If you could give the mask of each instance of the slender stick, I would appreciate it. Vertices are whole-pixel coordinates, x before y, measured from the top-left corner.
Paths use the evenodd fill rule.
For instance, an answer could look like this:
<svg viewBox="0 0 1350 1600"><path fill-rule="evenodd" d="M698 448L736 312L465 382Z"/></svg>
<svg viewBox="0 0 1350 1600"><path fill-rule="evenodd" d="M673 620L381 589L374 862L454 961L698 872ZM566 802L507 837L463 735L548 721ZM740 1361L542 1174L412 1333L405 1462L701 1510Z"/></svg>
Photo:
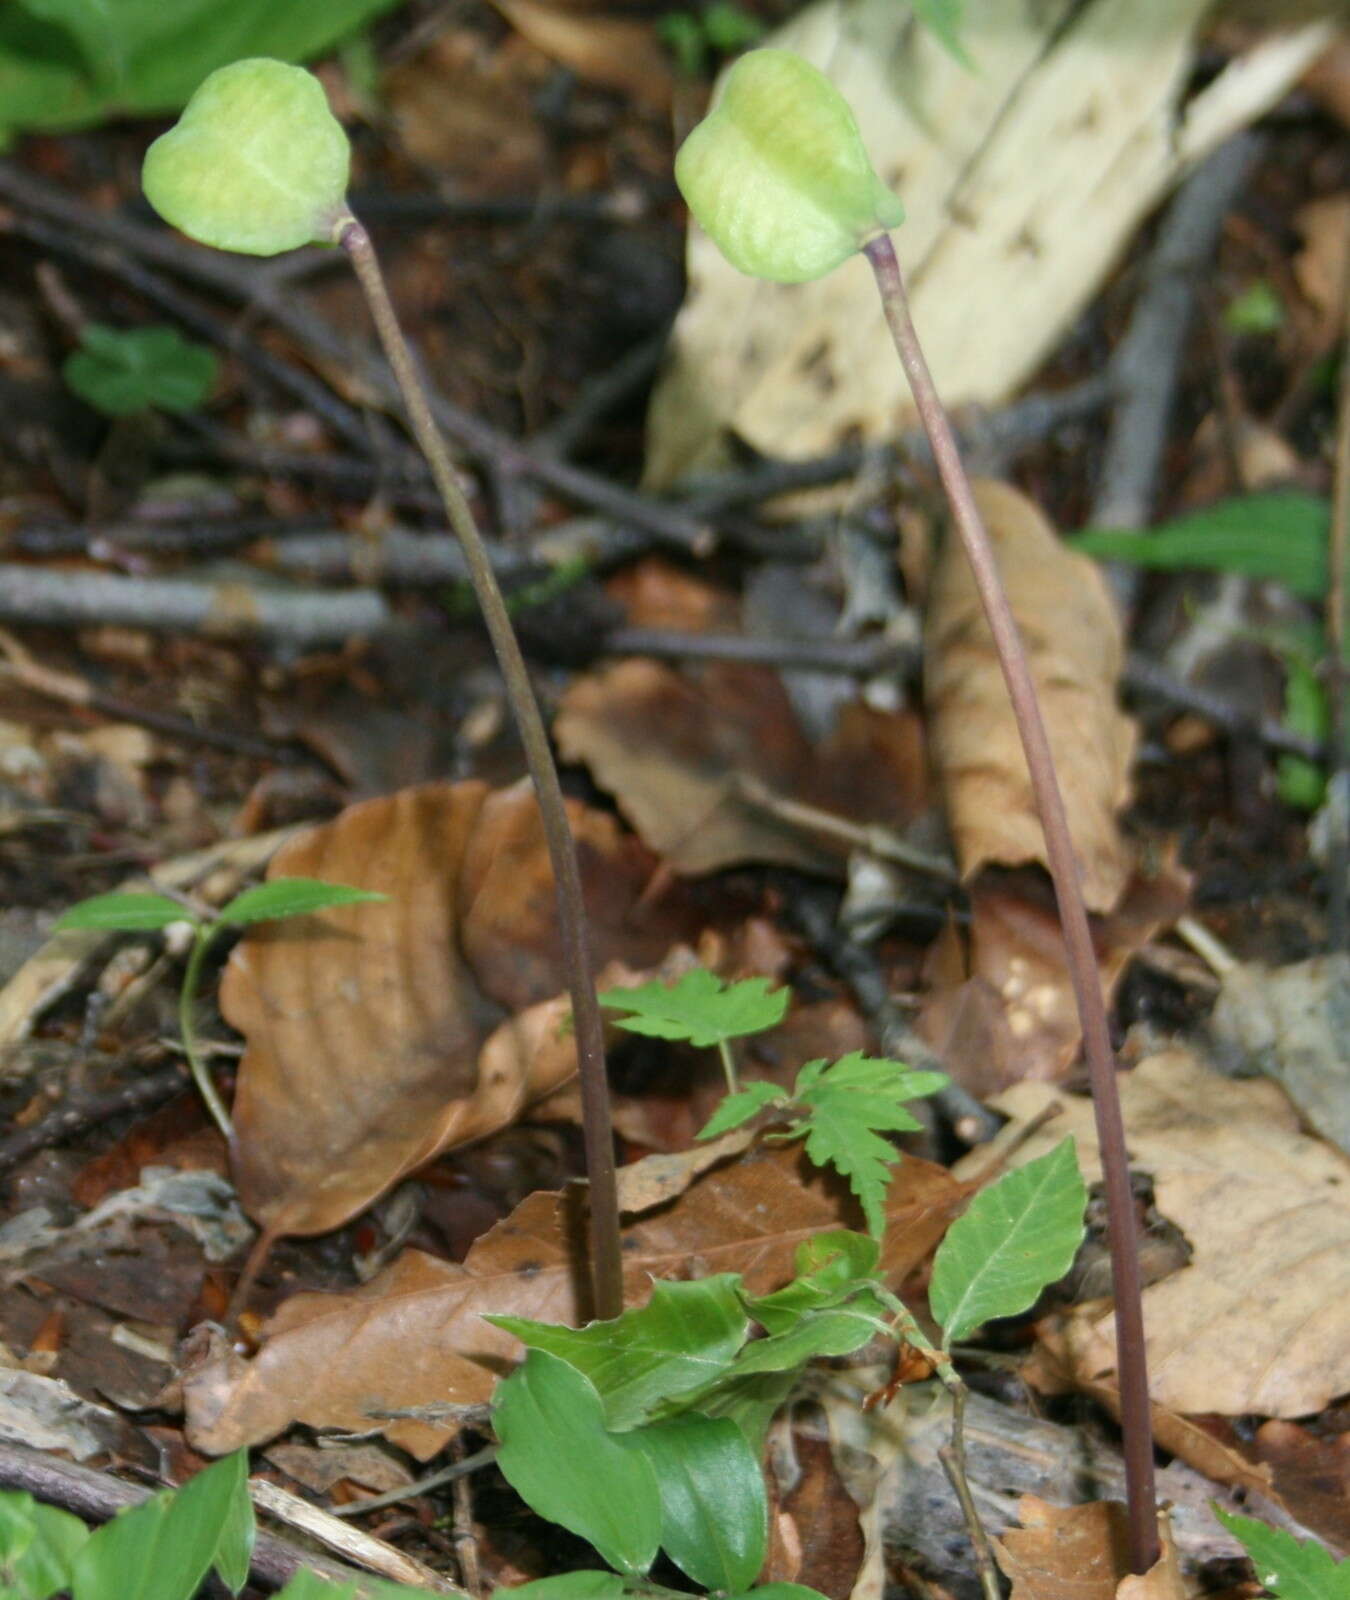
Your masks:
<svg viewBox="0 0 1350 1600"><path fill-rule="evenodd" d="M562 793L546 731L512 624L489 558L431 412L429 400L394 311L371 241L363 225L349 216L340 221L337 238L351 260L406 407L413 434L426 457L452 529L460 541L470 577L507 690L535 790L555 879L561 938L578 1055L589 1188L590 1229L595 1316L607 1320L621 1314L623 1297L617 1195L603 1031L588 941L579 866Z"/></svg>
<svg viewBox="0 0 1350 1600"><path fill-rule="evenodd" d="M1130 1562L1134 1573L1145 1573L1158 1559L1155 1482L1139 1264L1124 1130L1108 1024L1077 863L1049 743L1029 665L946 413L936 390L913 324L901 271L890 238L882 234L863 247L874 272L895 345L928 436L953 518L966 552L997 651L1020 734L1046 842L1047 861L1055 888L1069 971L1083 1031L1106 1194L1116 1322L1117 1360L1128 1508Z"/></svg>

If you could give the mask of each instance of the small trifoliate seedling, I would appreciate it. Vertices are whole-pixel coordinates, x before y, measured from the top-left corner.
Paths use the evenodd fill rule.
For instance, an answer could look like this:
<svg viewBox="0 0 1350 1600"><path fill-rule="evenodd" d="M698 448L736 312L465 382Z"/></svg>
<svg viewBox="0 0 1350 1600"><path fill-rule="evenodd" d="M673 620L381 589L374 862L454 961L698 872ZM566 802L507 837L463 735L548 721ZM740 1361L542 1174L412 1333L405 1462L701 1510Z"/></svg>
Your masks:
<svg viewBox="0 0 1350 1600"><path fill-rule="evenodd" d="M62 368L63 378L72 391L104 415L122 417L158 409L175 413L193 410L205 401L215 383L219 364L210 348L184 339L176 329L164 325L122 330L91 321L81 330L81 348L69 355Z"/></svg>
<svg viewBox="0 0 1350 1600"><path fill-rule="evenodd" d="M675 178L692 212L731 264L746 274L782 283L806 282L832 271L876 235L902 223L905 208L873 170L851 108L829 79L815 67L787 50L763 49L747 53L731 69L715 106L684 143L675 161Z"/></svg>
<svg viewBox="0 0 1350 1600"><path fill-rule="evenodd" d="M331 111L321 84L306 70L273 59L240 60L211 74L192 97L175 126L150 145L143 168L143 188L151 204L166 221L199 242L227 251L268 257L312 243L332 243L347 212L345 198L351 157L347 136Z"/></svg>

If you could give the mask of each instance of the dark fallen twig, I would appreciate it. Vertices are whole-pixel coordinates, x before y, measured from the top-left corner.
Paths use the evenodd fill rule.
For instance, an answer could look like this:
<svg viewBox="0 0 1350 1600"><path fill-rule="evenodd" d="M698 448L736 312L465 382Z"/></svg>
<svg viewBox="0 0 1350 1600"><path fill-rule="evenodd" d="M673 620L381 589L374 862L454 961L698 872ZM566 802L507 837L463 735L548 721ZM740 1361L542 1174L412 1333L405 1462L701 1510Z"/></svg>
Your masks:
<svg viewBox="0 0 1350 1600"><path fill-rule="evenodd" d="M604 652L615 655L641 655L670 660L711 660L771 666L791 670L803 669L869 677L886 671L909 678L918 669L918 650L886 640L833 638L783 638L621 626L610 631L603 640Z"/></svg>
<svg viewBox="0 0 1350 1600"><path fill-rule="evenodd" d="M618 406L632 397L654 374L666 349L668 329L663 328L660 332L633 346L613 365L584 383L570 407L529 438L529 448L539 454L552 455L560 459L569 457L601 421Z"/></svg>
<svg viewBox="0 0 1350 1600"><path fill-rule="evenodd" d="M313 515L287 518L245 514L224 516L205 515L193 520L142 520L91 525L60 522L34 522L7 533L3 541L8 553L41 558L83 555L105 562L124 554L151 554L157 556L204 556L230 551L260 540L283 540L332 528L332 517Z"/></svg>
<svg viewBox="0 0 1350 1600"><path fill-rule="evenodd" d="M1109 367L1118 398L1108 435L1096 494L1089 518L1091 526L1134 529L1148 526L1189 325L1201 273L1215 250L1224 220L1259 149L1260 139L1246 132L1231 139L1203 162L1182 186L1165 217L1143 271L1141 288L1127 332L1117 345ZM1128 601L1137 585L1137 572L1129 567L1112 572L1118 594Z"/></svg>
<svg viewBox="0 0 1350 1600"><path fill-rule="evenodd" d="M7 1171L39 1150L58 1145L89 1128L128 1113L148 1110L166 1101L185 1087L189 1079L178 1066L169 1066L141 1073L110 1090L71 1097L28 1126L18 1128L0 1138L0 1172Z"/></svg>

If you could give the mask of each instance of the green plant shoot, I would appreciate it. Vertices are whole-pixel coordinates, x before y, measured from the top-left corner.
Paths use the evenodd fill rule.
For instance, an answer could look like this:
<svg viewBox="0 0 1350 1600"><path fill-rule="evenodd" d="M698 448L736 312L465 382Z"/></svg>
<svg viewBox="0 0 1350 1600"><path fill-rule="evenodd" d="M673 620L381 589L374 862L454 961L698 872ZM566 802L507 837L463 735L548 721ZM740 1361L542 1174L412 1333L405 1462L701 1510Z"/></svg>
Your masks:
<svg viewBox="0 0 1350 1600"><path fill-rule="evenodd" d="M1337 1561L1325 1547L1311 1541L1300 1541L1290 1533L1250 1518L1227 1512L1216 1506L1214 1512L1219 1521L1242 1544L1255 1568L1258 1582L1278 1600L1350 1600L1350 1560Z"/></svg>
<svg viewBox="0 0 1350 1600"><path fill-rule="evenodd" d="M112 418L159 410L177 413L190 411L202 406L215 384L219 364L213 351L203 345L185 340L173 327L161 326L121 330L91 321L81 330L81 348L70 355L63 364L62 375L68 387L90 405Z"/></svg>
<svg viewBox="0 0 1350 1600"><path fill-rule="evenodd" d="M348 904L385 901L386 896L371 891L309 879L279 878L242 892L211 916L204 916L168 895L129 891L115 891L89 898L68 909L56 922L55 929L135 932L160 931L174 924L186 924L192 929L192 943L184 970L179 999L179 1020L184 1049L194 1081L214 1120L227 1140L232 1136L231 1121L197 1044L194 1016L197 994L205 959L216 938L224 930L270 920L282 920Z"/></svg>
<svg viewBox="0 0 1350 1600"><path fill-rule="evenodd" d="M752 978L728 984L704 968L694 968L669 985L655 980L639 986L602 992L598 997L603 1007L629 1013L615 1022L627 1031L670 1040L682 1040L700 1048L717 1047L730 1091L735 1091L739 1084L729 1041L776 1026L786 1013L789 997L788 989L770 990L767 978Z"/></svg>

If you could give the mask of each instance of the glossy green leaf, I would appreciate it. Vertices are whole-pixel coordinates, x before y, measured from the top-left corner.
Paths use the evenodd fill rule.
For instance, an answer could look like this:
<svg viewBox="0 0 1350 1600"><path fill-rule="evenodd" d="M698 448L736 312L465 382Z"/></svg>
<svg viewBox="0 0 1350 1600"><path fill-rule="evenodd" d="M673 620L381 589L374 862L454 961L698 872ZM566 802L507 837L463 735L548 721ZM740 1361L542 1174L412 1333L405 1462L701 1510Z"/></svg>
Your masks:
<svg viewBox="0 0 1350 1600"><path fill-rule="evenodd" d="M338 222L344 214L351 151L344 131L331 112L320 81L304 69L269 59L248 59L218 69L196 90L176 125L154 142L147 153L142 174L145 196L165 220L198 241L224 250L267 257L314 242L334 242Z"/></svg>
<svg viewBox="0 0 1350 1600"><path fill-rule="evenodd" d="M1330 705L1321 678L1312 662L1294 652L1286 652L1283 658L1285 672L1284 725L1289 731L1316 739L1325 739L1330 731ZM1320 764L1285 751L1279 756L1276 769L1278 794L1285 804L1310 811L1322 804L1326 791L1326 775Z"/></svg>
<svg viewBox="0 0 1350 1600"><path fill-rule="evenodd" d="M745 1084L741 1089L726 1095L715 1109L709 1120L696 1136L700 1141L715 1138L751 1120L769 1105L789 1103L789 1096L775 1084L760 1079Z"/></svg>
<svg viewBox="0 0 1350 1600"><path fill-rule="evenodd" d="M54 925L54 930L79 929L114 931L152 931L162 929L176 922L193 921L191 913L181 904L167 897L150 893L115 891L85 899L64 912Z"/></svg>
<svg viewBox="0 0 1350 1600"><path fill-rule="evenodd" d="M331 1581L308 1569L297 1572L278 1595L275 1600L356 1600L357 1590L355 1582L339 1583Z"/></svg>
<svg viewBox="0 0 1350 1600"><path fill-rule="evenodd" d="M766 1296L746 1298L745 1304L751 1318L771 1333L787 1332L803 1315L837 1305L875 1277L880 1257L880 1245L874 1237L845 1230L836 1230L812 1236L796 1248L794 1277L786 1286Z"/></svg>
<svg viewBox="0 0 1350 1600"><path fill-rule="evenodd" d="M1294 491L1270 491L1233 498L1159 525L1148 532L1088 529L1070 540L1074 548L1098 559L1120 561L1152 570L1175 571L1190 569L1227 572L1280 582L1298 597L1319 602L1325 597L1328 581L1329 508L1326 499Z"/></svg>
<svg viewBox="0 0 1350 1600"><path fill-rule="evenodd" d="M726 1600L825 1600L820 1592L810 1587L789 1582L774 1582L756 1587L737 1596L729 1596Z"/></svg>
<svg viewBox="0 0 1350 1600"><path fill-rule="evenodd" d="M493 1592L492 1600L620 1600L625 1592L624 1580L617 1573L598 1570L582 1570L536 1580L509 1588L500 1588Z"/></svg>
<svg viewBox="0 0 1350 1600"><path fill-rule="evenodd" d="M725 1371L747 1337L749 1322L737 1290L738 1276L723 1274L686 1282L656 1281L648 1304L609 1321L595 1322L580 1330L513 1316L489 1316L487 1320L512 1333L530 1348L548 1351L585 1375L595 1387L602 1401L607 1426L616 1430L631 1428L653 1414L662 1403L702 1387Z"/></svg>
<svg viewBox="0 0 1350 1600"><path fill-rule="evenodd" d="M712 109L686 140L676 157L675 178L694 215L733 267L750 275L780 282L799 282L820 277L842 263L872 237L902 222L905 209L873 171L850 106L826 76L800 57L780 49L759 49L742 56L730 69Z"/></svg>
<svg viewBox="0 0 1350 1600"><path fill-rule="evenodd" d="M860 1349L879 1333L887 1333L890 1326L884 1304L864 1287L860 1287L846 1304L807 1313L783 1331L752 1342L740 1354L731 1369L731 1375L737 1377L762 1372L799 1370L812 1360L844 1356Z"/></svg>
<svg viewBox="0 0 1350 1600"><path fill-rule="evenodd" d="M879 1239L885 1228L884 1204L892 1167L900 1153L881 1133L917 1129L921 1125L901 1102L931 1094L948 1081L943 1073L913 1071L903 1063L855 1052L828 1066L824 1060L809 1062L800 1070L793 1096L808 1113L799 1131L805 1134L807 1155L816 1165L833 1167L846 1178L863 1207L869 1231Z"/></svg>
<svg viewBox="0 0 1350 1600"><path fill-rule="evenodd" d="M645 1573L656 1555L661 1535L661 1496L647 1459L630 1451L605 1426L603 1405L592 1382L558 1357L535 1348L516 1371L498 1386L492 1416L499 1443L498 1467L524 1500L540 1515L587 1539L610 1565L628 1574Z"/></svg>
<svg viewBox="0 0 1350 1600"><path fill-rule="evenodd" d="M220 1559L237 1577L241 1554L252 1545L252 1511L247 1488L247 1453L241 1450L206 1469L178 1491L162 1493L130 1511L123 1512L92 1534L73 1559L73 1600L180 1600L194 1595L209 1570Z"/></svg>
<svg viewBox="0 0 1350 1600"><path fill-rule="evenodd" d="M29 128L66 129L89 125L109 116L158 114L178 110L210 72L244 56L269 56L292 62L310 59L394 4L392 0L252 0L100 0L9 0L0 7L0 138L7 130Z"/></svg>
<svg viewBox="0 0 1350 1600"><path fill-rule="evenodd" d="M741 1430L728 1420L686 1416L642 1428L624 1437L650 1464L660 1488L662 1513L661 1544L667 1554L695 1583L712 1590L738 1589L752 1582L763 1564L767 1540L767 1500L760 1463Z"/></svg>
<svg viewBox="0 0 1350 1600"><path fill-rule="evenodd" d="M219 365L215 354L206 346L185 340L177 330L166 325L121 330L97 323L87 323L81 332L81 348L69 356L61 369L64 380L71 389L94 408L112 417L131 415L158 409L177 414L201 407L214 386Z"/></svg>
<svg viewBox="0 0 1350 1600"><path fill-rule="evenodd" d="M1215 1514L1222 1524L1244 1547L1255 1568L1257 1580L1279 1600L1350 1600L1350 1560L1336 1560L1326 1548L1312 1541L1300 1541L1288 1532L1250 1518L1226 1512L1215 1506Z"/></svg>
<svg viewBox="0 0 1350 1600"><path fill-rule="evenodd" d="M9 1581L0 1587L4 1600L43 1600L69 1587L71 1564L90 1534L82 1520L60 1509L35 1501L30 1493L14 1491L0 1493L0 1571Z"/></svg>
<svg viewBox="0 0 1350 1600"><path fill-rule="evenodd" d="M689 1404L701 1414L730 1420L741 1430L757 1459L761 1455L770 1422L798 1385L800 1374L796 1369L723 1376L708 1394L699 1396Z"/></svg>
<svg viewBox="0 0 1350 1600"><path fill-rule="evenodd" d="M989 1320L1013 1316L1031 1306L1043 1289L1067 1273L1083 1237L1086 1194L1072 1138L1067 1138L1042 1157L1008 1173L980 1192L948 1231L936 1255L929 1291L930 1307L950 1347Z"/></svg>
<svg viewBox="0 0 1350 1600"><path fill-rule="evenodd" d="M790 996L786 987L770 991L767 978L744 979L729 985L704 968L694 968L672 985L654 981L632 988L605 990L598 998L606 1009L625 1011L630 1014L615 1020L618 1026L632 1032L660 1038L684 1040L698 1047L711 1047L740 1036L757 1033L776 1025L785 1015Z"/></svg>
<svg viewBox="0 0 1350 1600"><path fill-rule="evenodd" d="M348 904L386 901L387 895L354 887L301 878L277 878L246 890L222 907L218 914L219 922L231 925L243 925L310 914Z"/></svg>

